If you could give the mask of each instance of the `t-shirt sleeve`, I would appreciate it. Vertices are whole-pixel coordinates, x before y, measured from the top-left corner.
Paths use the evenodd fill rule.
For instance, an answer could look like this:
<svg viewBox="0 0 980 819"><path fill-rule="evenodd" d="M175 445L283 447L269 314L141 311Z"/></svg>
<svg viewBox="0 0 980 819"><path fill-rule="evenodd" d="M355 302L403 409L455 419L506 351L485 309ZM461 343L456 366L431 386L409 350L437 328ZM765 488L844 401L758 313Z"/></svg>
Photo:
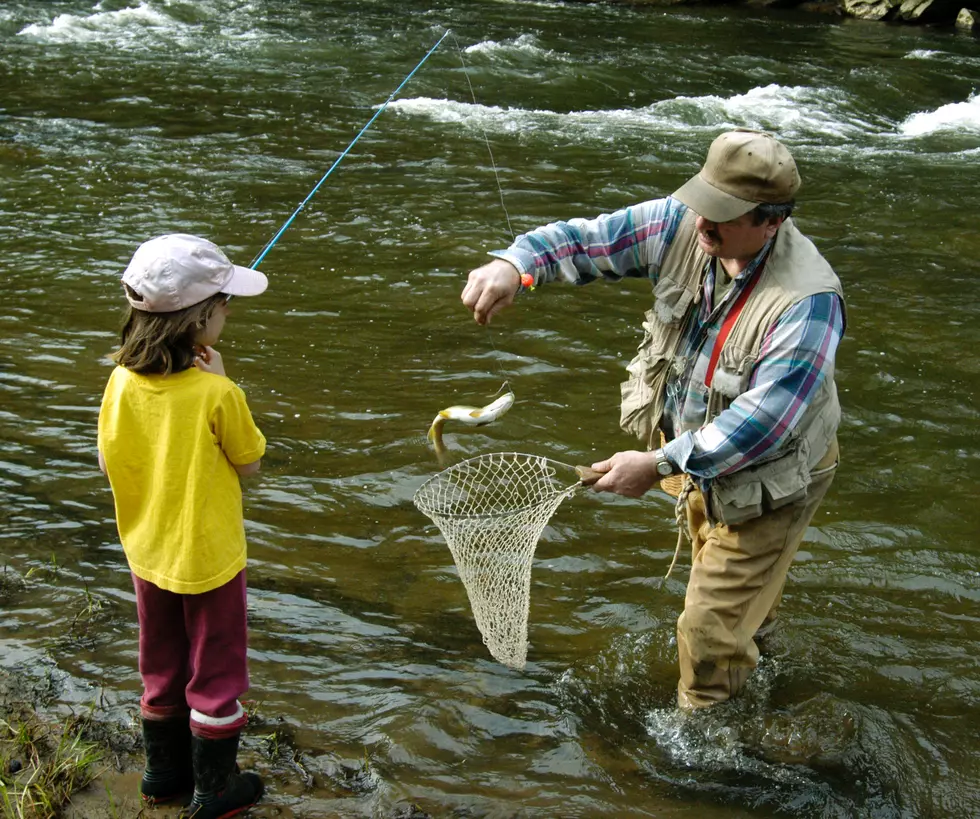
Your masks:
<svg viewBox="0 0 980 819"><path fill-rule="evenodd" d="M104 390L100 405L97 426L97 450L104 454L106 447L106 438L109 432L110 417L117 400L117 373L120 368L116 367L111 373Z"/></svg>
<svg viewBox="0 0 980 819"><path fill-rule="evenodd" d="M220 446L231 463L235 465L245 465L260 459L265 453L266 439L255 424L247 404L244 392L236 384L231 384L229 389L225 391L215 410L213 419L214 431Z"/></svg>

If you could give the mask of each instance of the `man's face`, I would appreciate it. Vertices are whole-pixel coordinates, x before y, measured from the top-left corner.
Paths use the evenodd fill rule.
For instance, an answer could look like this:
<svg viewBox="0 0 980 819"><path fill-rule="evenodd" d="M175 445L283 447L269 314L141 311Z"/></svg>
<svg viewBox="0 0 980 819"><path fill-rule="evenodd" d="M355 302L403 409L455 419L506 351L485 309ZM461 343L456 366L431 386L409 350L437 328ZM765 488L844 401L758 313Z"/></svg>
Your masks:
<svg viewBox="0 0 980 819"><path fill-rule="evenodd" d="M752 214L745 214L737 218L724 222L713 222L699 215L696 220L699 247L710 256L747 262L754 258L766 243L776 232L782 222L782 218L769 220L759 225L754 224Z"/></svg>

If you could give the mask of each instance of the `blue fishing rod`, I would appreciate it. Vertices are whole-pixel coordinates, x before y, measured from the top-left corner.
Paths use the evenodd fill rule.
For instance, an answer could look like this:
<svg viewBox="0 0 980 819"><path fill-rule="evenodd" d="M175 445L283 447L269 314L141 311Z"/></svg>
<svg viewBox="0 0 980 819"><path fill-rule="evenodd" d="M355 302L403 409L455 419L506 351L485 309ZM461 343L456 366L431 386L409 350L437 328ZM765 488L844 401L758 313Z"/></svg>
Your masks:
<svg viewBox="0 0 980 819"><path fill-rule="evenodd" d="M322 177L284 223L249 266L254 269L258 266L303 209L350 151L360 138L364 134L431 55L452 31L447 29L440 39L434 44L414 68L403 80L338 157Z"/></svg>

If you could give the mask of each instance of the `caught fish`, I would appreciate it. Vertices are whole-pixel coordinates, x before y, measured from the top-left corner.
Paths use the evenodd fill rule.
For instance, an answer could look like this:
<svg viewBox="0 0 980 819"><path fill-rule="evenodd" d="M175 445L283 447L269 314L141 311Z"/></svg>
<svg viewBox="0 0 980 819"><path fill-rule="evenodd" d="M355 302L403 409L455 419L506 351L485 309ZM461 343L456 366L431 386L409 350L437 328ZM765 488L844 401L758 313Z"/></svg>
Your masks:
<svg viewBox="0 0 980 819"><path fill-rule="evenodd" d="M430 427L427 437L432 444L440 463L443 463L447 451L442 439L442 433L443 427L448 420L455 420L469 426L481 426L491 423L504 415L515 402L515 396L505 383L501 389L508 389L505 393L491 403L483 407L477 407L461 405L454 405L442 410L437 414Z"/></svg>

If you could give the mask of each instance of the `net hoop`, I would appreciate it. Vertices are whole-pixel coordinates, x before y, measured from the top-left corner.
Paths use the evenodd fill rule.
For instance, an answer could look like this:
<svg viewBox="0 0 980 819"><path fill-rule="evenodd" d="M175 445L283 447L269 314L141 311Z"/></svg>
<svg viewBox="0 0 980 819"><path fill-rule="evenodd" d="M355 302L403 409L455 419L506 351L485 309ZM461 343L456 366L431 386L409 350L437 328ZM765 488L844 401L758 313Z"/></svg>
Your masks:
<svg viewBox="0 0 980 819"><path fill-rule="evenodd" d="M450 517L454 519L477 518L501 518L551 503L557 495L569 496L581 488L581 482L571 465L542 456L513 452L501 452L481 455L461 461L428 478L415 492L413 500L418 509L431 518L435 516ZM512 508L493 512L483 512L477 511L467 512L442 508L432 502L442 500L436 493L437 489L443 486L449 481L474 467L480 467L494 462L509 463L519 458L543 465L550 469L550 475L556 488L553 494L546 495L536 502L516 505ZM571 484L562 484L558 479L557 471L554 467L568 469L575 482Z"/></svg>

